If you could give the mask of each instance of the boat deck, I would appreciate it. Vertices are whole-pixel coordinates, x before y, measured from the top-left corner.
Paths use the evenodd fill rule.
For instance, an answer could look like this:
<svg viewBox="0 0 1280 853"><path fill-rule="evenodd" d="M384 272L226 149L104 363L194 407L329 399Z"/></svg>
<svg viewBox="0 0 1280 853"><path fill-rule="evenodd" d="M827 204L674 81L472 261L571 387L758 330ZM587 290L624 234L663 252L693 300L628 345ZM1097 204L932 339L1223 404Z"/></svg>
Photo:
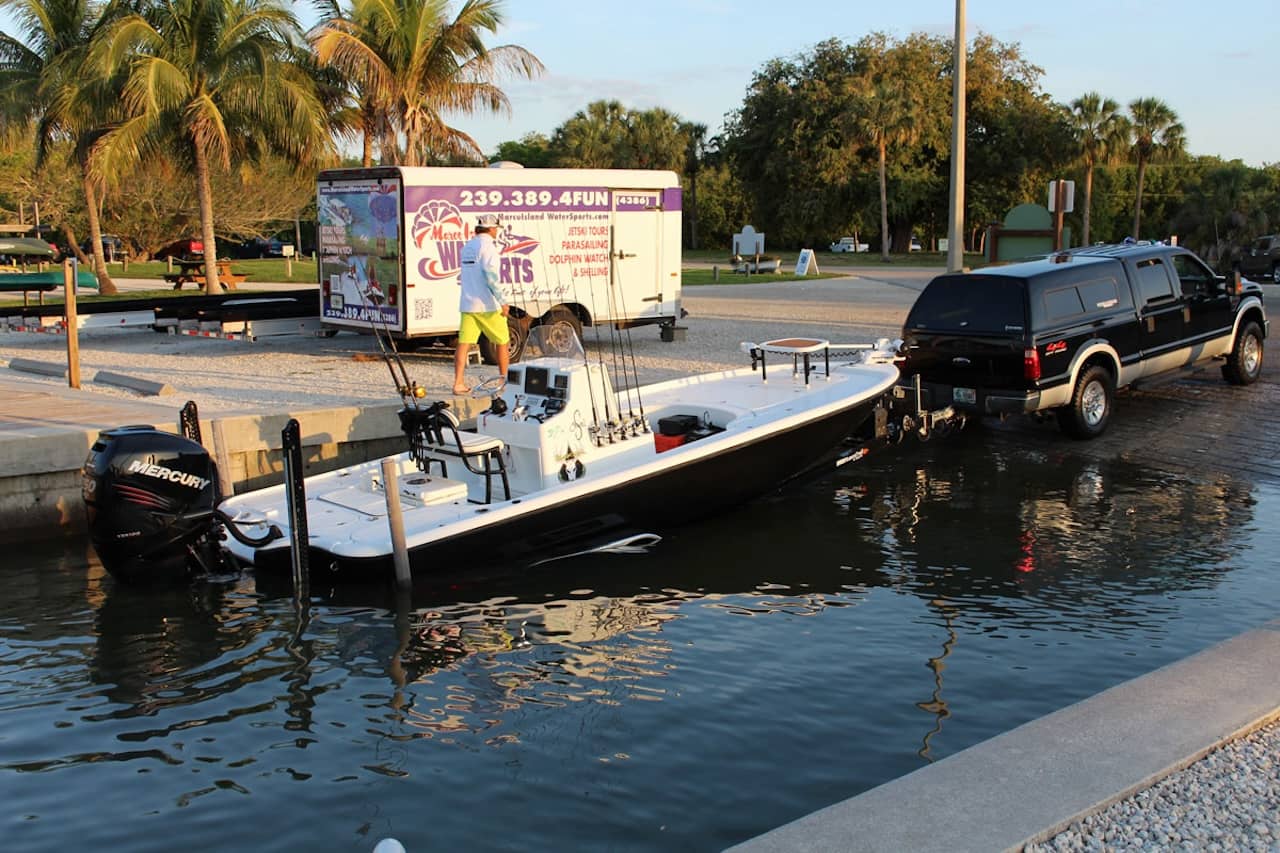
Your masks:
<svg viewBox="0 0 1280 853"><path fill-rule="evenodd" d="M789 364L777 364L764 380L760 371L749 368L693 376L612 394L608 406L593 398L588 406L586 384L573 385L569 373L586 378L592 367L552 360L549 367L523 366L523 371L564 370L561 397L535 397L510 387L504 392L505 414L480 414L475 432L460 431L461 440L427 446L428 464L421 468L409 452L394 457L394 489L409 549L604 493L806 424L836 416L857 404L884 394L898 378L895 366L883 363L833 365L831 376L792 371ZM353 559L382 557L390 553L387 485L380 460L308 478L305 484L308 526L311 544L329 553ZM225 500L223 510L250 527L245 532L260 537L269 522L286 529L288 516L284 485ZM511 488L507 499L499 474L480 474L479 454L461 450L461 446L497 448ZM674 418L692 426L685 435L661 436L661 421ZM597 402L610 418L606 426L593 424L590 414ZM255 555L243 546L229 546L250 563ZM558 405L539 409L529 399ZM528 387L543 389L541 376ZM287 538L273 547L287 547Z"/></svg>

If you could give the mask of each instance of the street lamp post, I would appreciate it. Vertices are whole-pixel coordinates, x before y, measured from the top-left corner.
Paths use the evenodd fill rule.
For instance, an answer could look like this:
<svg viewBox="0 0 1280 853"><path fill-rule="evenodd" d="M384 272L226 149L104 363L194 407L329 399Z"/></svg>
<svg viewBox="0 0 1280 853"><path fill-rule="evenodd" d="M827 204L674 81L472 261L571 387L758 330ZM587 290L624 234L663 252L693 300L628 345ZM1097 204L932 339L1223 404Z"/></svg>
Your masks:
<svg viewBox="0 0 1280 853"><path fill-rule="evenodd" d="M953 131L952 135L947 265L948 271L955 272L963 269L964 261L963 233L964 227L963 209L964 205L966 94L965 0L956 0L953 87Z"/></svg>

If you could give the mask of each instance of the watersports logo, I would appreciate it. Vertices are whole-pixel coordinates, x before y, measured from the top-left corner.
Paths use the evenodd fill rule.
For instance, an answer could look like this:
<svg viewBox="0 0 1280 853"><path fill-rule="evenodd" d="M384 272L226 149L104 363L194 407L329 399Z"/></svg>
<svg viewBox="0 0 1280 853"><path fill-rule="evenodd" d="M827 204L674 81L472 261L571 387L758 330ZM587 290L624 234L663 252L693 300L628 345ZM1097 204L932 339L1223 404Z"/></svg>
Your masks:
<svg viewBox="0 0 1280 853"><path fill-rule="evenodd" d="M424 255L418 266L418 273L427 280L442 280L456 277L460 271L460 254L463 246L474 234L474 230L458 207L444 199L434 199L422 205L413 215L409 230L411 238ZM501 282L505 284L532 283L532 263L528 256L539 248L540 241L532 237L515 234L509 225L500 229L494 236L501 253Z"/></svg>
<svg viewBox="0 0 1280 853"><path fill-rule="evenodd" d="M128 472L171 482L192 488L198 491L204 489L211 481L207 478L200 477L196 475L162 466L136 460L129 464Z"/></svg>

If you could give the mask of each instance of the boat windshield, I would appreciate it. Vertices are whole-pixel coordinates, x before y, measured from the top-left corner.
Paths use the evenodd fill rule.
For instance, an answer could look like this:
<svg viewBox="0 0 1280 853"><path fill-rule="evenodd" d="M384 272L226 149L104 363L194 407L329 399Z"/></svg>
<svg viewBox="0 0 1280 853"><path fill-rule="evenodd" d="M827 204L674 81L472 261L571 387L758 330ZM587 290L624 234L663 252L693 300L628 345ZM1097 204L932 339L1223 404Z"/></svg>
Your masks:
<svg viewBox="0 0 1280 853"><path fill-rule="evenodd" d="M541 357L554 357L581 360L585 360L585 351L574 329L567 323L561 322L535 326L530 330L523 356L525 360Z"/></svg>

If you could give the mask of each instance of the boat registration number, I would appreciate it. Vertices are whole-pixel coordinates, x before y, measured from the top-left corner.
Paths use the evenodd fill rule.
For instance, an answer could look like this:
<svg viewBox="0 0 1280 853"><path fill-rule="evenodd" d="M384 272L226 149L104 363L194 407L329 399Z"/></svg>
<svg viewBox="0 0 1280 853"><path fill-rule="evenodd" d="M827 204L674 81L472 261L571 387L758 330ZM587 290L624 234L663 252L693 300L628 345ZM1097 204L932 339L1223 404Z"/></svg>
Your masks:
<svg viewBox="0 0 1280 853"><path fill-rule="evenodd" d="M958 403L971 404L976 404L976 394L975 389L962 387L953 387L953 401Z"/></svg>

